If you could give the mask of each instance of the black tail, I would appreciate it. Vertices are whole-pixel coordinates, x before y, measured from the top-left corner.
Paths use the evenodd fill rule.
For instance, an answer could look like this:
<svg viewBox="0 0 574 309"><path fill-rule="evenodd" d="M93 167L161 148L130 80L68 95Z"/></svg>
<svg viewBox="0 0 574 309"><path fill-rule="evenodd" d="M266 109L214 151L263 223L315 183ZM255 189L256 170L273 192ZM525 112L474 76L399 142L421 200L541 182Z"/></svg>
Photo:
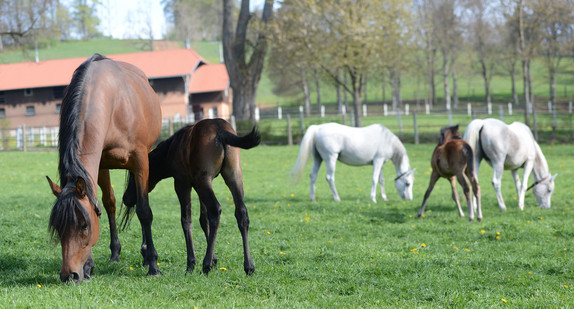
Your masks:
<svg viewBox="0 0 574 309"><path fill-rule="evenodd" d="M249 149L254 147L260 144L261 140L261 136L258 130L257 126L254 126L251 132L244 136L238 136L234 134L224 130L218 130L217 135L219 139L223 144L241 148L244 149Z"/></svg>

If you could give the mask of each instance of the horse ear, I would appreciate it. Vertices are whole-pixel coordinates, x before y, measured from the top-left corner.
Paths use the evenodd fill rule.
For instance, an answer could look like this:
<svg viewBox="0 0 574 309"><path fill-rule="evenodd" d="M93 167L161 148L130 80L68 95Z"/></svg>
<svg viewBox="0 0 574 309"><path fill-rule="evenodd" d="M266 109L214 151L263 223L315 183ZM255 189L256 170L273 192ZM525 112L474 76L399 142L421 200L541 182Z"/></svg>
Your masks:
<svg viewBox="0 0 574 309"><path fill-rule="evenodd" d="M80 177L79 176L76 182L76 186L75 190L76 195L79 199L83 199L86 195L86 183L84 179Z"/></svg>
<svg viewBox="0 0 574 309"><path fill-rule="evenodd" d="M557 174L553 175L550 180L552 181L556 180L554 179L558 176L558 172Z"/></svg>
<svg viewBox="0 0 574 309"><path fill-rule="evenodd" d="M409 173L410 174L414 174L414 173L416 170L416 168L414 168L410 170Z"/></svg>
<svg viewBox="0 0 574 309"><path fill-rule="evenodd" d="M62 190L61 189L61 188L50 179L49 176L46 176L48 182L53 194L58 198Z"/></svg>

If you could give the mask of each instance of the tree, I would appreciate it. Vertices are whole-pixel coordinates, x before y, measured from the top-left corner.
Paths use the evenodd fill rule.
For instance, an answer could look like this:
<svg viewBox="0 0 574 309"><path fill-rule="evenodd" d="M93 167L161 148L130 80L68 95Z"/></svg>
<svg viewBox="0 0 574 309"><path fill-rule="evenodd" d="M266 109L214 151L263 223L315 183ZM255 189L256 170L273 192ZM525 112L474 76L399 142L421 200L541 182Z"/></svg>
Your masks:
<svg viewBox="0 0 574 309"><path fill-rule="evenodd" d="M189 42L193 40L217 40L221 37L222 14L222 8L218 0L163 0L165 18L172 23L174 27L171 32L172 37Z"/></svg>
<svg viewBox="0 0 574 309"><path fill-rule="evenodd" d="M289 44L291 49L299 51L305 55L303 59L309 67L318 66L334 83L353 96L353 110L356 126L361 126L362 100L366 76L371 72L380 70L385 64L390 65L389 59L399 54L399 50L392 49L402 45L401 41L406 41L403 25L409 22L410 13L408 9L409 5L397 0L379 1L361 1L343 0L339 1L299 0L283 1L282 8L276 17L277 23L277 30L287 37L282 41Z"/></svg>
<svg viewBox="0 0 574 309"><path fill-rule="evenodd" d="M268 40L265 32L265 28L272 15L274 0L266 0L260 18L249 10L250 0L242 0L236 24L234 15L235 7L233 0L223 0L223 30L222 35L225 64L230 78L230 82L233 93L233 115L239 120L254 119L256 91L261 75L268 46Z"/></svg>
<svg viewBox="0 0 574 309"><path fill-rule="evenodd" d="M101 4L99 0L74 0L73 5L73 9L72 18L74 22L75 27L78 34L82 40L87 40L99 36L100 34L97 28L100 22L99 18L96 13L97 7Z"/></svg>

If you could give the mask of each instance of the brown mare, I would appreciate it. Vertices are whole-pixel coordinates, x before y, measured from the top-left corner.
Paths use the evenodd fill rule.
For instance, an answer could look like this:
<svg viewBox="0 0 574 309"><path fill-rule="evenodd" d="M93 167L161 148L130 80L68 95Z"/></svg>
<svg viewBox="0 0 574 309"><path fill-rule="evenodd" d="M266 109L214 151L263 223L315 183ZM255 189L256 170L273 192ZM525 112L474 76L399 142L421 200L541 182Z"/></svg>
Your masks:
<svg viewBox="0 0 574 309"><path fill-rule="evenodd" d="M431 160L432 171L428 188L426 192L421 206L418 212L418 217L423 214L427 201L437 180L441 177L446 178L450 181L452 192L452 197L456 203L460 216L464 217L456 187L456 179L459 182L463 189L467 201L469 217L470 222L474 219L474 210L469 186L467 181L470 181L473 193L477 201L477 217L478 221L482 220L480 187L476 179L474 168L474 159L472 149L462 138L458 130L458 125L450 127L441 128L441 137L438 144L433 153Z"/></svg>
<svg viewBox="0 0 574 309"><path fill-rule="evenodd" d="M149 192L163 179L173 177L175 190L181 206L181 222L186 242L187 254L187 266L186 273L192 272L196 264L196 260L192 237L191 202L191 188L196 189L200 202L200 223L205 235L208 244L202 270L206 275L218 261L214 249L222 209L213 191L212 184L213 179L221 174L232 195L235 206L235 215L242 238L244 251L244 269L247 275L254 273L254 266L251 256L248 241L249 218L244 200L242 173L240 162L240 150L236 147L247 149L257 146L260 142L260 136L255 126L247 136L238 137L228 122L221 119L208 119L197 122L194 126L187 126L179 130L172 136L158 145L149 155L150 170L149 177ZM131 174L122 200L127 207L123 221L124 225L129 221L130 211L135 203L135 195L134 180ZM142 251L146 250L142 245Z"/></svg>
<svg viewBox="0 0 574 309"><path fill-rule="evenodd" d="M97 201L97 191L96 180L102 191L102 200L109 218L111 238L111 261L118 261L121 249L117 234L115 215L115 199L109 176L109 169L127 169L136 175L137 197L137 213L148 241L149 254L146 258L150 263L149 275L160 274L157 265L157 255L154 250L151 234L152 215L147 196L148 162L148 152L158 136L161 129L161 112L157 97L143 72L131 64L111 60L96 53L76 69L62 102L60 118L59 149L59 173L61 187L47 179L57 200L50 214L49 225L52 236L60 239L62 250L62 265L59 278L64 282L71 280L76 283L89 278L93 271L92 247L97 243L99 235L99 216L102 210Z"/></svg>

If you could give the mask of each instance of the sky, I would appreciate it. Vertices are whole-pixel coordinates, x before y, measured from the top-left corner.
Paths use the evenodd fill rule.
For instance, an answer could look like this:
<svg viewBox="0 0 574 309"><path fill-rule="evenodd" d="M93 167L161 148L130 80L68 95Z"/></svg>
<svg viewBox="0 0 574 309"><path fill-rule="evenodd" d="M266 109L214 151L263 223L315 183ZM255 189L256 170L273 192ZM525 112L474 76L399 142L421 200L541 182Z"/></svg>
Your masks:
<svg viewBox="0 0 574 309"><path fill-rule="evenodd" d="M148 38L148 36L144 31L151 22L154 39L162 39L168 30L168 26L164 16L161 0L102 0L102 5L98 11L98 15L101 21L100 28L104 35L119 39L127 39ZM265 0L252 0L251 5L252 9L257 8L262 8Z"/></svg>

